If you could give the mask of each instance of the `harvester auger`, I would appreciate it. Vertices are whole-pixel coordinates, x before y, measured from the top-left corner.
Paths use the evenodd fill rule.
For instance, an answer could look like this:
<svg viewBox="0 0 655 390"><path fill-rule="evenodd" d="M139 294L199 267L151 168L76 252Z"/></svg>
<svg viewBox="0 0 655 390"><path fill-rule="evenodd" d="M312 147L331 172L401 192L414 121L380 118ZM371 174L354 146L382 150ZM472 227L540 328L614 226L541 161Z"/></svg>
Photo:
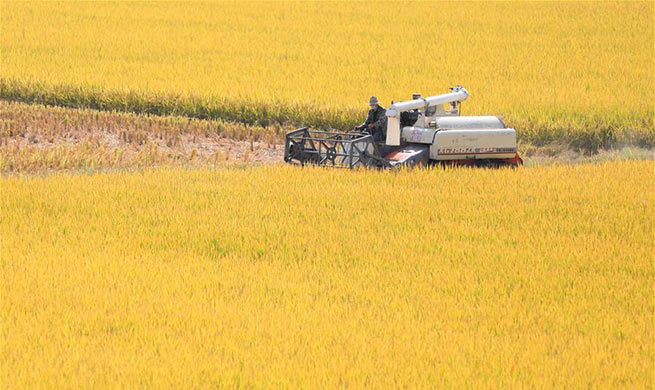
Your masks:
<svg viewBox="0 0 655 390"><path fill-rule="evenodd" d="M425 98L420 97L407 101L393 103L386 112L386 142L379 144L375 142L371 134L363 132L323 131L301 128L286 134L284 160L289 163L306 164L347 168L366 167L391 168L432 164L486 166L517 166L523 163L517 151L516 130L506 127L503 121L495 116L459 116L461 104L468 96L468 91L460 86L456 86L448 93Z"/></svg>

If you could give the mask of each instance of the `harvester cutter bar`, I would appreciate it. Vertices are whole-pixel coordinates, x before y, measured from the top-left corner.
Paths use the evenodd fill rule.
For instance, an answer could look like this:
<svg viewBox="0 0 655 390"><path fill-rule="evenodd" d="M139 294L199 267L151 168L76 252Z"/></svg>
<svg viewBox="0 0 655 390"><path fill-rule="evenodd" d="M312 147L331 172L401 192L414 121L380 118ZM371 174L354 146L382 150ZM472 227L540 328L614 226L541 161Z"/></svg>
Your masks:
<svg viewBox="0 0 655 390"><path fill-rule="evenodd" d="M387 167L388 163L380 155L378 146L374 141L371 135L366 133L354 132L328 131L314 130L305 127L288 133L285 142L285 161L290 163L295 162L302 165L309 164L315 165L346 168L365 167Z"/></svg>

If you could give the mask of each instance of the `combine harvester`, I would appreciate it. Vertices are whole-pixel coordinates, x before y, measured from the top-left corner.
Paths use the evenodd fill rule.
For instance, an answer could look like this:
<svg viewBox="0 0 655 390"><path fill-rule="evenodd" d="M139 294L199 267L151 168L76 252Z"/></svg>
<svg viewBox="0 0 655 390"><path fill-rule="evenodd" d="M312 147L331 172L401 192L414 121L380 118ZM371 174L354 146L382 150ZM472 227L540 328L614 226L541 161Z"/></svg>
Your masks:
<svg viewBox="0 0 655 390"><path fill-rule="evenodd" d="M460 86L450 88L450 93L424 98L414 95L412 100L393 103L386 112L387 126L386 143L376 143L371 134L360 132L321 131L304 128L289 132L286 136L284 160L289 163L351 168L360 167L393 168L405 166L422 166L430 164L482 166L494 167L505 166L517 166L523 163L517 152L516 130L506 127L502 120L495 116L459 116L461 103L468 97L468 91Z"/></svg>

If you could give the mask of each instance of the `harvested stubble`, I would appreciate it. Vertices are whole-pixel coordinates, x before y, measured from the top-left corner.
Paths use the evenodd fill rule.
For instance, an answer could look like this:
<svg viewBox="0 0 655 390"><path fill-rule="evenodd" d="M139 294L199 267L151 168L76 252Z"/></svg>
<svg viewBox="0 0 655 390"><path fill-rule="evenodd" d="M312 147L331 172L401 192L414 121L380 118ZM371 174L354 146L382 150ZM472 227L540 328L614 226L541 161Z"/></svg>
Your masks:
<svg viewBox="0 0 655 390"><path fill-rule="evenodd" d="M236 123L175 117L164 117L106 112L84 109L69 109L4 102L0 101L0 173L34 173L55 170L92 170L110 168L123 168L165 165L205 165L218 166L248 163L255 164L279 162L282 158L281 145L284 133L290 128L275 126L264 128Z"/></svg>

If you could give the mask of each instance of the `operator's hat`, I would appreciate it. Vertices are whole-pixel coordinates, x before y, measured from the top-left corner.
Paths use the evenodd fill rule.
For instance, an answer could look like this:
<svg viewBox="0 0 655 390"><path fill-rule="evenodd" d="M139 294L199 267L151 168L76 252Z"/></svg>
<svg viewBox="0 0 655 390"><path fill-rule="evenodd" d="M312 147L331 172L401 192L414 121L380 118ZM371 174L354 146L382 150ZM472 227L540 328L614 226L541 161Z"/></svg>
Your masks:
<svg viewBox="0 0 655 390"><path fill-rule="evenodd" d="M379 104L379 101L377 97L375 96L371 96L371 97L368 104L369 105Z"/></svg>

